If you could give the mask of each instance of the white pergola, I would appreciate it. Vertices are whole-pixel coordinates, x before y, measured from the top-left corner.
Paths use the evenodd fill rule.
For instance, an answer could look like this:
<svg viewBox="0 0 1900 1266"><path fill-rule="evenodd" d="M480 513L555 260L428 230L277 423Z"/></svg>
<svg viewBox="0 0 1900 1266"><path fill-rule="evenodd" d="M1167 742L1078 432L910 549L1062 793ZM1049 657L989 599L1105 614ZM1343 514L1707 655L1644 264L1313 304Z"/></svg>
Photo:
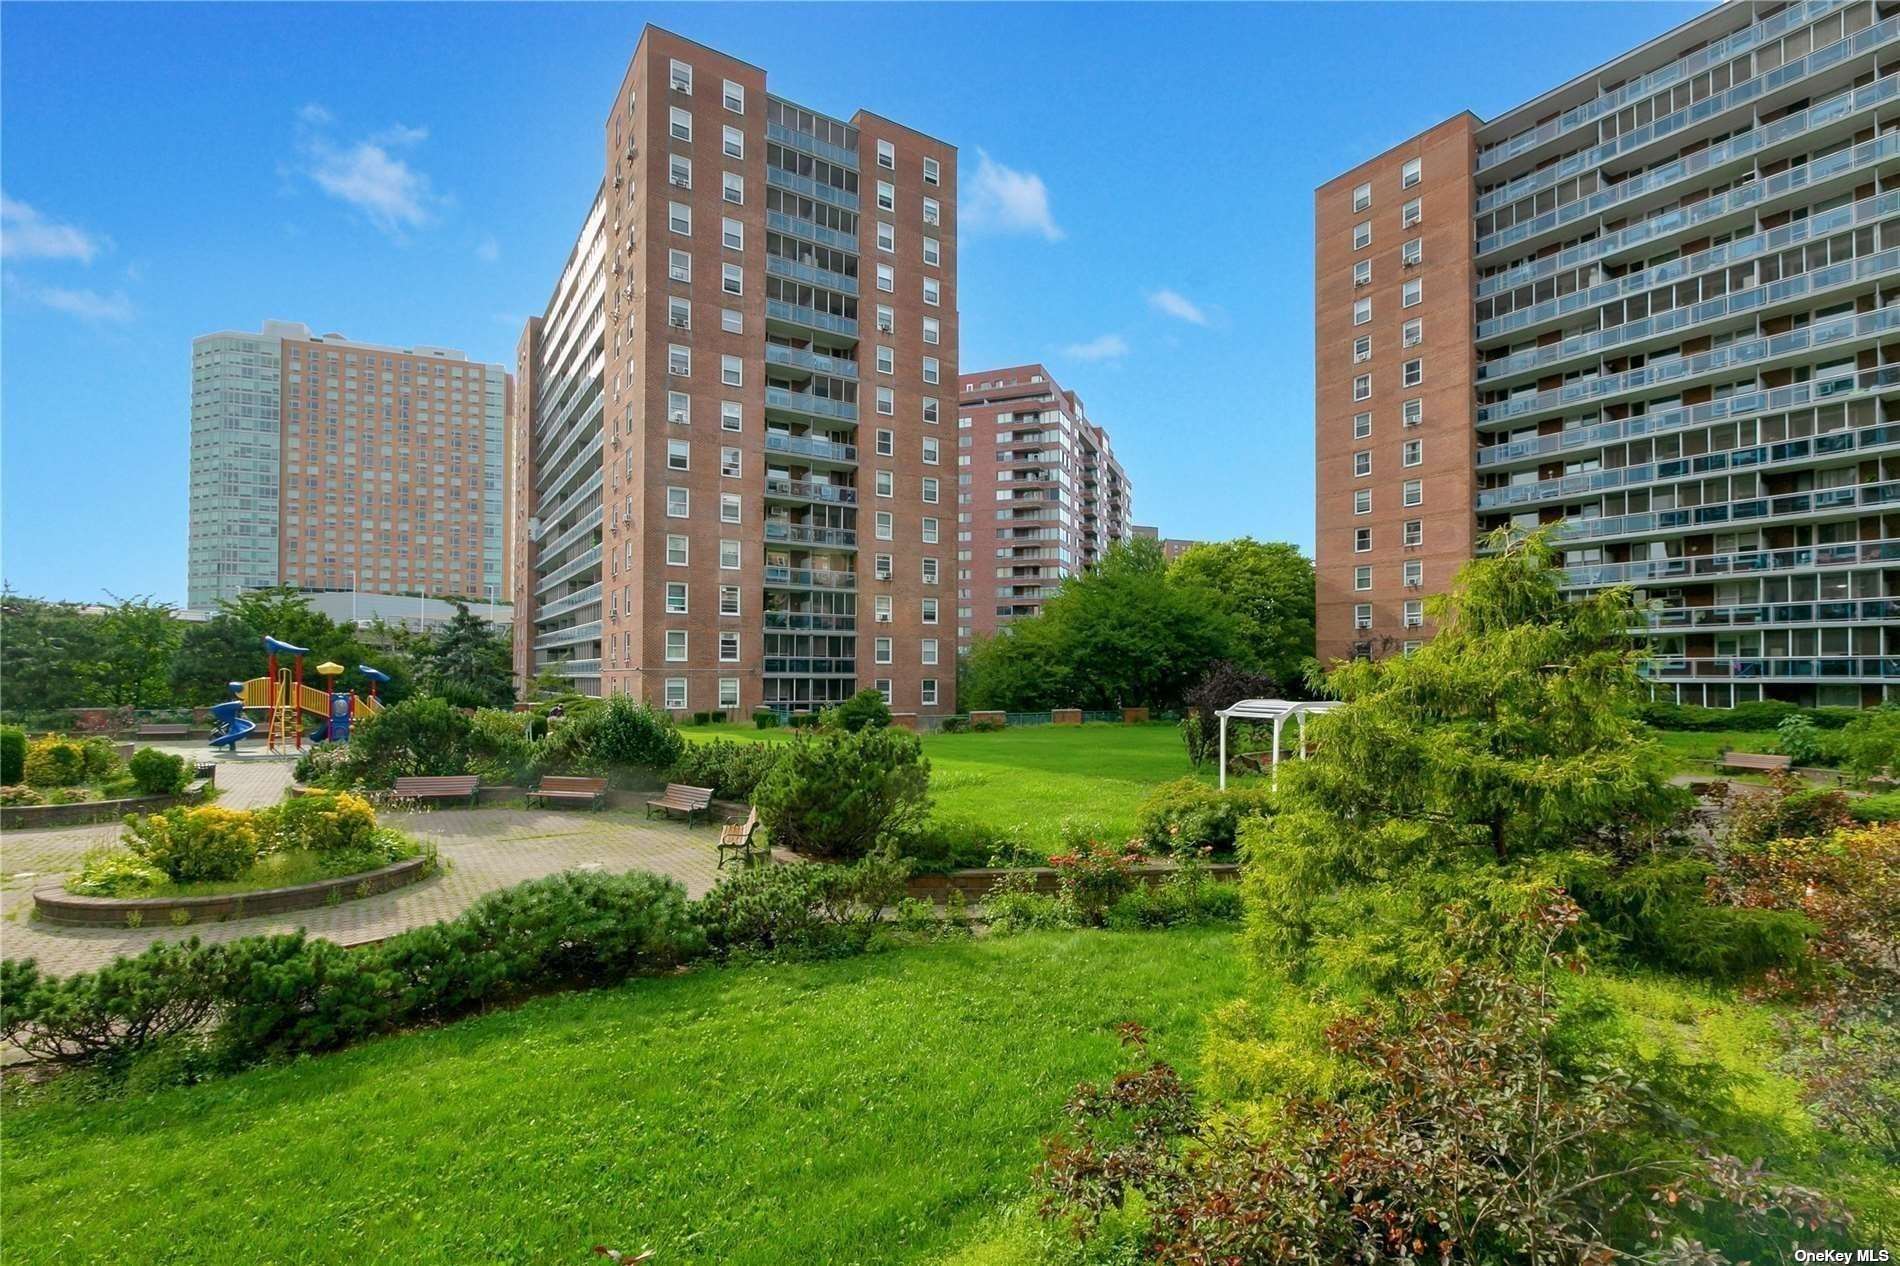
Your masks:
<svg viewBox="0 0 1900 1266"><path fill-rule="evenodd" d="M1308 714L1320 714L1341 706L1337 701L1293 701L1278 699L1246 699L1216 713L1220 721L1219 742L1219 787L1225 789L1227 772L1227 728L1229 719L1252 722L1271 722L1273 727L1272 777L1277 786L1277 768L1280 758L1282 727L1288 718L1297 718L1299 730L1299 753L1302 759L1306 756L1305 721Z"/></svg>

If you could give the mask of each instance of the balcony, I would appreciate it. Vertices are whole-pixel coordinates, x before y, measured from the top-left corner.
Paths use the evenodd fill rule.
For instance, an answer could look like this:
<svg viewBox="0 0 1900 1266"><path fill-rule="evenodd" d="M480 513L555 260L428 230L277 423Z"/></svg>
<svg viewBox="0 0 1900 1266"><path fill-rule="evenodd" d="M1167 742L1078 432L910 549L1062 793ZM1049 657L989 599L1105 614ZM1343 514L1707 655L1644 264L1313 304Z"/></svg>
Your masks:
<svg viewBox="0 0 1900 1266"><path fill-rule="evenodd" d="M1900 621L1900 598L1870 598L1721 606L1660 608L1648 613L1644 627L1651 631L1669 631L1797 625L1845 624Z"/></svg>
<svg viewBox="0 0 1900 1266"><path fill-rule="evenodd" d="M856 577L854 572L843 570L809 569L767 565L764 570L764 583L767 587L842 590L856 590Z"/></svg>
<svg viewBox="0 0 1900 1266"><path fill-rule="evenodd" d="M855 380L859 372L855 361L848 358L832 356L817 352L768 342L765 349L765 359L768 364L788 369L804 371Z"/></svg>
<svg viewBox="0 0 1900 1266"><path fill-rule="evenodd" d="M602 621L594 621L539 635L534 639L533 646L536 651L597 641L601 637Z"/></svg>
<svg viewBox="0 0 1900 1266"><path fill-rule="evenodd" d="M859 280L855 277L810 265L803 264L778 255L768 254L766 258L766 273L854 296L859 295Z"/></svg>
<svg viewBox="0 0 1900 1266"><path fill-rule="evenodd" d="M854 402L767 385L765 392L765 404L768 409L790 412L830 420L857 422L859 415L859 405Z"/></svg>
<svg viewBox="0 0 1900 1266"><path fill-rule="evenodd" d="M1592 518L1569 518L1562 520L1555 536L1564 544L1621 536L1695 532L1737 523L1779 522L1809 516L1823 516L1900 504L1900 481L1855 485L1779 495L1754 497L1711 505Z"/></svg>
<svg viewBox="0 0 1900 1266"><path fill-rule="evenodd" d="M800 217L768 209L766 213L766 224L769 229L816 243L856 254L860 248L856 235L841 232Z"/></svg>
<svg viewBox="0 0 1900 1266"><path fill-rule="evenodd" d="M857 488L849 486L768 476L765 482L765 493L768 498L841 505L856 505L858 501Z"/></svg>
<svg viewBox="0 0 1900 1266"><path fill-rule="evenodd" d="M766 656L764 660L763 670L766 675L823 675L846 676L854 675L856 671L856 660L850 658L793 657Z"/></svg>
<svg viewBox="0 0 1900 1266"><path fill-rule="evenodd" d="M767 184L827 203L855 213L861 208L859 196L826 183L819 182L769 163L766 167Z"/></svg>
<svg viewBox="0 0 1900 1266"><path fill-rule="evenodd" d="M598 544L535 582L534 592L538 595L554 588L564 582L582 574L600 563L602 555L602 547Z"/></svg>
<svg viewBox="0 0 1900 1266"><path fill-rule="evenodd" d="M767 319L804 328L856 339L858 335L858 319L818 311L807 305L794 304L787 301L768 298L766 302Z"/></svg>
<svg viewBox="0 0 1900 1266"><path fill-rule="evenodd" d="M768 611L763 613L763 628L767 631L819 632L851 634L856 631L856 617L851 615L817 612Z"/></svg>
<svg viewBox="0 0 1900 1266"><path fill-rule="evenodd" d="M767 431L765 445L768 452L781 453L834 463L854 465L858 462L858 451L855 445L830 440L820 436L793 436Z"/></svg>
<svg viewBox="0 0 1900 1266"><path fill-rule="evenodd" d="M597 658L592 659L573 659L549 661L543 667L553 667L563 675L570 677L597 677L600 672L601 661Z"/></svg>
<svg viewBox="0 0 1900 1266"><path fill-rule="evenodd" d="M857 546L857 533L854 529L832 528L799 524L768 518L765 524L765 540L769 542L823 548L855 550Z"/></svg>
<svg viewBox="0 0 1900 1266"><path fill-rule="evenodd" d="M768 121L766 125L766 137L770 140L826 160L855 171L860 166L857 153L779 123Z"/></svg>
<svg viewBox="0 0 1900 1266"><path fill-rule="evenodd" d="M1883 681L1900 680L1900 656L1840 656L1836 657L1658 657L1648 660L1643 666L1644 676L1661 681L1699 680L1830 680Z"/></svg>
<svg viewBox="0 0 1900 1266"><path fill-rule="evenodd" d="M1568 565L1563 571L1565 588L1591 588L1611 585L1709 581L1777 572L1888 564L1900 561L1900 539L1769 550L1742 551L1728 554L1638 560L1629 562Z"/></svg>
<svg viewBox="0 0 1900 1266"><path fill-rule="evenodd" d="M573 593L539 606L533 614L537 622L546 621L599 602L602 595L601 585L597 582Z"/></svg>

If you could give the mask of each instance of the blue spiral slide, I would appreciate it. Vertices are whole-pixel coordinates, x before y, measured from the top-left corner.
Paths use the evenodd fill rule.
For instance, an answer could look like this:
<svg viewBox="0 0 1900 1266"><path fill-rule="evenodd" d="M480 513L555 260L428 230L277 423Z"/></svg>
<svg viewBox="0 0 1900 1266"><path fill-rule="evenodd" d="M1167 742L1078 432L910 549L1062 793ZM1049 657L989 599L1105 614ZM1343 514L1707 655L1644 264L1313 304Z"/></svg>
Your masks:
<svg viewBox="0 0 1900 1266"><path fill-rule="evenodd" d="M255 722L243 715L244 705L240 699L235 698L212 706L210 710L219 727L217 734L208 741L212 749L223 745L234 751L238 742L257 728ZM235 691L242 689L242 683L230 683Z"/></svg>

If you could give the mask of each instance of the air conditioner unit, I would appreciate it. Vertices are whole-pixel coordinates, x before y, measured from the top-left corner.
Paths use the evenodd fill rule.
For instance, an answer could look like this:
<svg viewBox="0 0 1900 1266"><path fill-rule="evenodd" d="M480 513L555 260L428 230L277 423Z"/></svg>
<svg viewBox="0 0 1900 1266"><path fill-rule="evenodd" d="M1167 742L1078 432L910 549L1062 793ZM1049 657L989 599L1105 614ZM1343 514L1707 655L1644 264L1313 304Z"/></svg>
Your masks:
<svg viewBox="0 0 1900 1266"><path fill-rule="evenodd" d="M682 411L673 411L668 414L669 422L680 424L688 424L688 414Z"/></svg>
<svg viewBox="0 0 1900 1266"><path fill-rule="evenodd" d="M874 615L874 622L885 624L892 623L893 619L893 615L886 613L879 613Z"/></svg>
<svg viewBox="0 0 1900 1266"><path fill-rule="evenodd" d="M684 188L691 188L690 180L677 174L671 174L669 177L669 183L677 187Z"/></svg>
<svg viewBox="0 0 1900 1266"><path fill-rule="evenodd" d="M892 572L887 569L879 569L874 572L874 579L881 581L889 581L892 576Z"/></svg>
<svg viewBox="0 0 1900 1266"><path fill-rule="evenodd" d="M886 333L890 333L894 332L894 324L880 321L877 325L877 329L881 332Z"/></svg>
<svg viewBox="0 0 1900 1266"><path fill-rule="evenodd" d="M689 323L687 319L676 315L669 318L669 323L672 327L682 329L689 328Z"/></svg>
<svg viewBox="0 0 1900 1266"><path fill-rule="evenodd" d="M690 95L692 90L690 81L675 78L671 80L671 88L684 94Z"/></svg>

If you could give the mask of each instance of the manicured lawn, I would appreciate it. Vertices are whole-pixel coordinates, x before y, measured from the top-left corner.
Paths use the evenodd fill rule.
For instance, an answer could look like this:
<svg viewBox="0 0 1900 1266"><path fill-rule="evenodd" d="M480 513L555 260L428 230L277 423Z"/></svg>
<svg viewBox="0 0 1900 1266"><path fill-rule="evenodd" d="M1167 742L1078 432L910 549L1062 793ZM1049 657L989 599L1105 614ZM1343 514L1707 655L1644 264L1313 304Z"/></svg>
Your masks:
<svg viewBox="0 0 1900 1266"><path fill-rule="evenodd" d="M1132 1019L1152 1028L1157 1055L1193 1067L1203 1017L1240 989L1241 956L1229 932L1046 934L897 951L825 964L704 970L607 991L547 997L519 1009L189 1088L84 1105L50 1102L11 1107L6 1116L7 1176L0 1199L9 1262L585 1262L592 1244L658 1249L657 1263L875 1263L925 1261L984 1237L998 1211L1021 1203L1040 1147L1071 1087L1121 1066L1113 1024Z"/></svg>
<svg viewBox="0 0 1900 1266"><path fill-rule="evenodd" d="M1047 848L1058 840L1061 822L1069 817L1098 826L1109 839L1134 831L1138 803L1159 783L1195 774L1177 729L1171 725L1090 724L1077 727L1051 726L1023 727L988 733L928 734L922 740L932 766L931 789L938 816L974 818L998 828L1016 828L1026 843ZM761 731L746 724L682 728L689 741L716 738L782 742L793 733L783 728ZM1211 782L1215 772L1210 764L1198 775Z"/></svg>
<svg viewBox="0 0 1900 1266"><path fill-rule="evenodd" d="M1778 753L1777 736L1773 731L1654 731L1655 736L1664 748L1675 757L1685 772L1707 772L1708 763L1724 750L1768 754Z"/></svg>

